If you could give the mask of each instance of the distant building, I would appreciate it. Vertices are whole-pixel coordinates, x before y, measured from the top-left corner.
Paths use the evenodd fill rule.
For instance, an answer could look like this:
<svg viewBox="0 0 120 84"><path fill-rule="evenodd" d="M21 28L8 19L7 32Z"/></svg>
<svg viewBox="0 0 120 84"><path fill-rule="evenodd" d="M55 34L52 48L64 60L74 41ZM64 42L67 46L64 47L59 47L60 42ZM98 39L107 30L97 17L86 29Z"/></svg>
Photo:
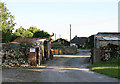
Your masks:
<svg viewBox="0 0 120 84"><path fill-rule="evenodd" d="M88 37L88 48L92 49L94 46L94 35L92 35Z"/></svg>
<svg viewBox="0 0 120 84"><path fill-rule="evenodd" d="M60 38L52 42L52 44L55 43L62 44L64 46L70 46L70 42L64 39Z"/></svg>
<svg viewBox="0 0 120 84"><path fill-rule="evenodd" d="M86 37L79 37L75 36L71 41L71 46L77 46L79 48L85 48L85 44L87 44L88 40L88 38Z"/></svg>
<svg viewBox="0 0 120 84"><path fill-rule="evenodd" d="M62 55L60 54L67 55L72 55L77 53L77 48L73 46L70 46L70 42L64 39L60 38L61 39L58 39L54 41L51 43L52 53L54 55Z"/></svg>

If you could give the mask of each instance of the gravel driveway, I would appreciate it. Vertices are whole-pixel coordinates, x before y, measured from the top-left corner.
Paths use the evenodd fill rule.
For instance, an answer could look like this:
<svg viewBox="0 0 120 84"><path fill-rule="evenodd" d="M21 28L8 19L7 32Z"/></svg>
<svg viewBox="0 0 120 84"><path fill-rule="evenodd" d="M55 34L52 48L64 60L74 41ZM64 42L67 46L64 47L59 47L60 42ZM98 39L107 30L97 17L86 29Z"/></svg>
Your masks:
<svg viewBox="0 0 120 84"><path fill-rule="evenodd" d="M42 65L38 67L25 68L13 69L3 69L2 73L3 75L3 82L118 82L118 80L114 78L111 78L107 76L91 71L86 67L90 65L88 62L88 60L90 56L90 52L87 50L78 50L79 53L76 55L55 55L53 60L49 60L47 63Z"/></svg>

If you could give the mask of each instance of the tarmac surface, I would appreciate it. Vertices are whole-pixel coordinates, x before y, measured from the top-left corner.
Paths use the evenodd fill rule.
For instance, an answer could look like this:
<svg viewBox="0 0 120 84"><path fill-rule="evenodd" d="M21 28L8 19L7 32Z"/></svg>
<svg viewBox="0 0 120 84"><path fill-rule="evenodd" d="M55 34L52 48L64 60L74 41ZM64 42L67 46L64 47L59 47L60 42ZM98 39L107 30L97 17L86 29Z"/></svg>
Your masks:
<svg viewBox="0 0 120 84"><path fill-rule="evenodd" d="M41 66L37 67L24 68L12 69L3 69L2 72L2 81L5 82L118 82L118 79L109 77L102 74L97 73L89 70L87 67L88 66L92 64L88 63L88 60L90 56L90 54L89 50L78 50L79 53L76 55L55 55L53 60L49 60L46 64L42 64Z"/></svg>

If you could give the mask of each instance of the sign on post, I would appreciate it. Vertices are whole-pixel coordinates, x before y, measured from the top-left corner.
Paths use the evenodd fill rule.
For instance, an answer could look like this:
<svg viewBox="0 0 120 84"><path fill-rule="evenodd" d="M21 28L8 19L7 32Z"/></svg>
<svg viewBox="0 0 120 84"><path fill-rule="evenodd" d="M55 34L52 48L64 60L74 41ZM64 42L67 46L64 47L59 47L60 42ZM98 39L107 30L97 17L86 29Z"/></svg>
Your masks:
<svg viewBox="0 0 120 84"><path fill-rule="evenodd" d="M30 48L30 52L35 52L35 48Z"/></svg>

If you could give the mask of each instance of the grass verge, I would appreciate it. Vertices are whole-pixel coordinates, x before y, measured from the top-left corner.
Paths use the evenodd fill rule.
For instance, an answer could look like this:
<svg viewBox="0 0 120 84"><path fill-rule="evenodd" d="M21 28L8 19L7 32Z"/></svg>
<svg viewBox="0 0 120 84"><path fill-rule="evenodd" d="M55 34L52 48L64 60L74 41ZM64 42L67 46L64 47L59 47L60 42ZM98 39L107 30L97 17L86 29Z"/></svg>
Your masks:
<svg viewBox="0 0 120 84"><path fill-rule="evenodd" d="M116 59L114 58L110 60L105 62L101 62L96 64L91 65L89 68L93 71L106 75L111 77L120 79L120 68L119 63L120 65L120 59Z"/></svg>
<svg viewBox="0 0 120 84"><path fill-rule="evenodd" d="M39 82L39 80L34 80L34 82Z"/></svg>

